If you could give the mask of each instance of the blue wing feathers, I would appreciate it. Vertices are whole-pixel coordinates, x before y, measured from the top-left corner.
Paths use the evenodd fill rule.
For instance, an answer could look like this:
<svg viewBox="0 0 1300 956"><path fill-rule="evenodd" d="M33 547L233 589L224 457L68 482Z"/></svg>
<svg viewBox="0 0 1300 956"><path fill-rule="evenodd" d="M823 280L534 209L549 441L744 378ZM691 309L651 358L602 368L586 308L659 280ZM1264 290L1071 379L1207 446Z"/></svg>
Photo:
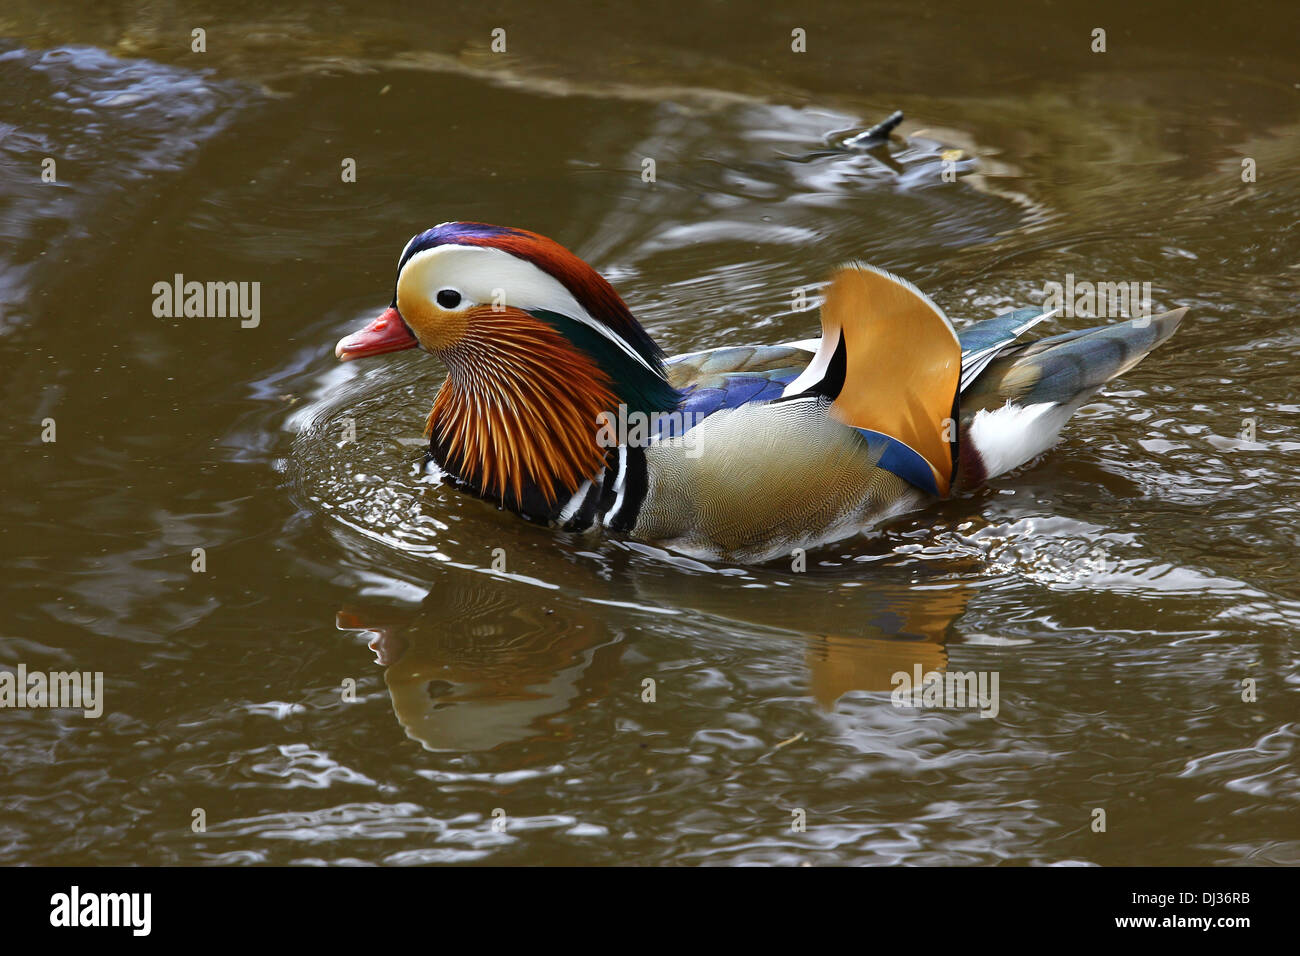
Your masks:
<svg viewBox="0 0 1300 956"><path fill-rule="evenodd" d="M1034 307L1026 307L972 324L959 332L958 337L963 354L979 352L1000 344L1009 344L1016 340L1026 323L1043 314L1043 309Z"/></svg>

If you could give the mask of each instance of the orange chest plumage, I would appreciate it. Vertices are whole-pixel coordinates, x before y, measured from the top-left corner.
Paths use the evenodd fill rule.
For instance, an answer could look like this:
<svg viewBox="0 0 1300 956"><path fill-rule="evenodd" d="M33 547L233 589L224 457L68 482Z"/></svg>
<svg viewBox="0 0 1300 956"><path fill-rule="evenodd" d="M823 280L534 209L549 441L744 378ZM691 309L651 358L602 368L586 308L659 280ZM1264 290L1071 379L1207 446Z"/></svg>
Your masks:
<svg viewBox="0 0 1300 956"><path fill-rule="evenodd" d="M563 494L571 494L605 465L605 451L594 440L601 414L617 407L618 401L610 375L551 324L521 309L480 309L459 341L441 353L450 371L436 397L425 429L436 464L485 497L523 502L526 487L537 492L550 506Z"/></svg>

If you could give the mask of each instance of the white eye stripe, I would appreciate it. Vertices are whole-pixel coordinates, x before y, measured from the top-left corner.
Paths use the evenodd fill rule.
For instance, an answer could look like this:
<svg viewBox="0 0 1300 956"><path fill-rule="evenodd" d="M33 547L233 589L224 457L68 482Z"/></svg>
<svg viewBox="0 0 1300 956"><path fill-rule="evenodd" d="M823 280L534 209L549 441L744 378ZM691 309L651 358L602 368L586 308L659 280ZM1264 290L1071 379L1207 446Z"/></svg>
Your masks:
<svg viewBox="0 0 1300 956"><path fill-rule="evenodd" d="M488 247L446 244L416 252L401 269L398 279L398 289L436 303L436 294L443 289L454 289L460 292L464 301L555 312L586 325L616 345L629 357L645 368L655 371L641 354L612 329L591 316L562 283L533 263L504 251Z"/></svg>

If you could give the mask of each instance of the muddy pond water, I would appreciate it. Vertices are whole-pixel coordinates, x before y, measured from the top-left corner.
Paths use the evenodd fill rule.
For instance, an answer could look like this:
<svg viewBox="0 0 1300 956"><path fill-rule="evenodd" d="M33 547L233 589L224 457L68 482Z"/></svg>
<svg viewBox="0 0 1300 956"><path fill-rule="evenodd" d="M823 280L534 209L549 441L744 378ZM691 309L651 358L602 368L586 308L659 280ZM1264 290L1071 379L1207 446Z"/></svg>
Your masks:
<svg viewBox="0 0 1300 956"><path fill-rule="evenodd" d="M0 12L0 334L7 435L0 502L5 574L0 666L104 674L103 716L68 710L0 709L0 863L1257 864L1300 862L1297 349L1300 111L1293 4L1170 6L1026 4L1005 10L873 3L549 5L531 12L484 3L287 5L130 2L103 6L10 0ZM668 353L815 336L816 314L792 309L792 295L854 256L907 275L961 324L1041 300L1047 281L1148 282L1154 308L1190 307L1179 334L1077 415L1051 453L980 491L809 554L806 569L713 565L530 525L420 475L421 427L444 370L427 354L338 365L332 345L389 303L398 253L412 233L450 218L526 226L563 242L605 274ZM998 674L997 711L902 709L890 703L891 675L916 668ZM257 319L156 316L153 287L176 278L258 284ZM885 146L858 148L850 137L900 108L907 118ZM1086 327L1087 317L1059 317L1049 331Z"/></svg>

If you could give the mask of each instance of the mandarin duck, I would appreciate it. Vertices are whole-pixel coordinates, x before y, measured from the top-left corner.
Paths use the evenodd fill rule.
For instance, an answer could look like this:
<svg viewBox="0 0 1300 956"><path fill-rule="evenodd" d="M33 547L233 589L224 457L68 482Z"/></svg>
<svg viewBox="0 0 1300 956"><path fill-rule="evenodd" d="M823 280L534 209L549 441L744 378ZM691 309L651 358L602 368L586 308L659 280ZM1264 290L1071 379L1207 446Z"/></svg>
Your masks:
<svg viewBox="0 0 1300 956"><path fill-rule="evenodd" d="M575 532L601 529L702 559L756 564L853 535L887 518L978 486L1035 458L1053 445L1064 422L1104 384L1132 368L1173 332L1186 309L1030 340L1024 333L1054 313L1027 307L971 324L958 333L941 308L908 281L875 267L853 262L835 272L823 295L820 338L786 344L727 346L666 358L608 281L561 244L531 231L472 222L447 222L415 235L400 254L392 303L370 325L338 342L336 356L348 360L419 347L443 360L448 372L428 415L426 464L446 482L526 518Z"/></svg>

